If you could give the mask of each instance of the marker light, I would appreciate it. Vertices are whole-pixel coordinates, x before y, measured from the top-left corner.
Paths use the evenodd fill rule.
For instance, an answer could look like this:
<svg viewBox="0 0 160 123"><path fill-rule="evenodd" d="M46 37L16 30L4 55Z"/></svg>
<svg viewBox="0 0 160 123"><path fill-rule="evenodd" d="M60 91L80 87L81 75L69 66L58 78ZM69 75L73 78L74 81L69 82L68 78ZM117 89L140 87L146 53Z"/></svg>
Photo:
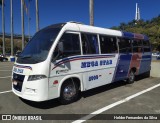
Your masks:
<svg viewBox="0 0 160 123"><path fill-rule="evenodd" d="M58 80L56 80L52 83L54 84L58 84Z"/></svg>
<svg viewBox="0 0 160 123"><path fill-rule="evenodd" d="M44 75L31 75L28 77L28 81L40 80L41 79L48 78Z"/></svg>

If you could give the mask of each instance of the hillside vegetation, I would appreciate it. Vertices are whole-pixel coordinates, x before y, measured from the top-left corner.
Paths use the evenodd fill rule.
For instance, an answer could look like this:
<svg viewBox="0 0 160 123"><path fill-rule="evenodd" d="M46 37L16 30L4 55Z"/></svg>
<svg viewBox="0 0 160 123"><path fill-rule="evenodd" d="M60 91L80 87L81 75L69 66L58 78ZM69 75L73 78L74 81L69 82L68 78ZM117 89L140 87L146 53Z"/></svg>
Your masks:
<svg viewBox="0 0 160 123"><path fill-rule="evenodd" d="M22 40L17 38L14 38L14 55L17 51L21 51L22 49ZM10 53L9 54L11 53L11 39L9 38L5 38L5 49L6 53ZM2 48L3 44L2 37L0 37L0 54L2 54L3 49ZM25 43L26 45L26 40Z"/></svg>
<svg viewBox="0 0 160 123"><path fill-rule="evenodd" d="M160 15L157 17L153 18L150 20L145 20L147 21L141 20L139 22L135 22L135 20L133 20L127 23L120 23L120 26L119 26L115 27L117 26L112 27L112 29L121 30L129 32L138 33L144 34L148 36L151 42L153 51L158 51L156 50L160 51Z"/></svg>

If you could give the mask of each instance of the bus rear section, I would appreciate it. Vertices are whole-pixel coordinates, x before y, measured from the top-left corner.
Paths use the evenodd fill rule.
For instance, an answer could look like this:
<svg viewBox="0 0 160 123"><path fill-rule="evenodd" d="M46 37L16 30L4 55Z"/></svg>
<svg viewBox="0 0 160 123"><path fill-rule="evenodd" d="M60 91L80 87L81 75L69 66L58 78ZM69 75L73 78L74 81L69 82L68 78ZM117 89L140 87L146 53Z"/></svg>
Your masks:
<svg viewBox="0 0 160 123"><path fill-rule="evenodd" d="M123 38L118 38L119 52L119 59L117 65L117 69L114 81L118 81L121 80L126 79L130 82L128 83L133 83L135 78L135 75L145 74L148 76L150 75L151 65L151 48L149 40L146 36L141 34L137 34L125 32L123 32Z"/></svg>

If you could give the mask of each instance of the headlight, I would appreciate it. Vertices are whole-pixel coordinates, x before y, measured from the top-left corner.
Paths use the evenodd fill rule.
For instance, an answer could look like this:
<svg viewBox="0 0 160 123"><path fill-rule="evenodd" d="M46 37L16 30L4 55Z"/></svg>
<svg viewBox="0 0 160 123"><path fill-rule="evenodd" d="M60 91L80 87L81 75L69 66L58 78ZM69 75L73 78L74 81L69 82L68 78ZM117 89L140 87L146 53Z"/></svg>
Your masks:
<svg viewBox="0 0 160 123"><path fill-rule="evenodd" d="M44 75L31 75L28 77L28 81L40 80L41 79L48 78Z"/></svg>

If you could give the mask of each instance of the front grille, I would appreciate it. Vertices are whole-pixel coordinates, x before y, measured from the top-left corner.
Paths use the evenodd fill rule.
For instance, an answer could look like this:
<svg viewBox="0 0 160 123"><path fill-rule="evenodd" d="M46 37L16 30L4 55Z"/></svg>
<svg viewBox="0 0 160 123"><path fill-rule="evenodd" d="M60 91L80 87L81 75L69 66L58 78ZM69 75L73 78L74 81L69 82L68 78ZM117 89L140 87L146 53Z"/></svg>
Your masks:
<svg viewBox="0 0 160 123"><path fill-rule="evenodd" d="M20 75L15 73L13 73L13 81L16 81L17 83L17 85L13 84L13 88L16 89L16 90L21 92L24 79L25 76L24 75Z"/></svg>

